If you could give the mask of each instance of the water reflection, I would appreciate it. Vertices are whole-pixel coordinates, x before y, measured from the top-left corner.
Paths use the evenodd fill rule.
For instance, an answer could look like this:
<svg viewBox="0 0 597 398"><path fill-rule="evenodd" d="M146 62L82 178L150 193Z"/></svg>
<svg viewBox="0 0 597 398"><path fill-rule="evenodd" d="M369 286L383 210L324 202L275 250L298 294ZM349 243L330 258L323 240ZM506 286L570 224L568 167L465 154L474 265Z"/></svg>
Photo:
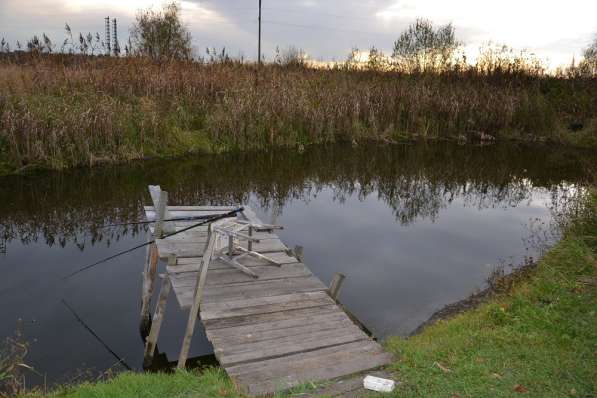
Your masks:
<svg viewBox="0 0 597 398"><path fill-rule="evenodd" d="M123 236L134 235L147 230L141 226L104 229L103 225L138 220L143 216L142 205L147 202L146 183L152 181L169 189L171 202L175 204L229 204L246 203L252 194L262 208L283 208L288 201L297 200L308 202L329 187L334 202L343 203L351 196L363 200L373 194L391 208L397 221L404 226L423 218L435 221L441 210L459 197L466 205L477 208L514 207L529 199L533 188L545 188L557 195L557 188L568 182L584 183L584 170L597 159L589 153L517 146L474 147L438 144L427 146L342 146L314 147L303 153L279 150L268 153L250 153L204 156L173 161L151 161L130 166L53 173L39 177L10 177L1 180L0 237L4 245L15 238L26 244L42 239L49 246L57 244L64 247L68 240L83 250L85 245L103 242L107 245Z"/></svg>
<svg viewBox="0 0 597 398"><path fill-rule="evenodd" d="M596 154L557 148L504 145L473 147L439 143L432 145L352 146L339 145L308 148L303 154L293 150L194 157L167 161L149 161L126 166L85 169L27 177L0 178L0 247L6 250L0 257L0 321L0 337L11 334L17 318L24 317L27 337L33 342L29 361L50 380L62 380L76 369L91 367L102 370L114 365L114 360L60 303L65 298L96 333L134 368L141 369L143 347L138 334L140 279L144 252L132 253L63 283L56 280L79 267L144 241L147 233L142 226L107 228L101 226L142 219L142 205L148 203L147 184L159 184L169 192L172 204L225 204L250 203L266 222L274 213L287 228L280 234L286 243L304 245L307 265L326 283L336 271L348 275L340 300L376 335L407 334L441 306L459 299L481 286L492 265L500 261L518 262L524 255L534 255L523 244L524 227L529 219L549 220L549 208L560 206L586 182L585 169L596 163ZM177 358L186 317L171 301L159 342L162 358ZM210 354L212 348L201 333L195 333L192 356Z"/></svg>

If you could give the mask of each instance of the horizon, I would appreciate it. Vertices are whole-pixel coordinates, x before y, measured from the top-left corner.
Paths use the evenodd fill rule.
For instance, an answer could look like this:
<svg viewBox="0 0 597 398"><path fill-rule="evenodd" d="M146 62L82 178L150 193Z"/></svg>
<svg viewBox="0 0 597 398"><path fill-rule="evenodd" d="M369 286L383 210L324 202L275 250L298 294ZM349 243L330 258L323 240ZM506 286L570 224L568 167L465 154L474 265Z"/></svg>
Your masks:
<svg viewBox="0 0 597 398"><path fill-rule="evenodd" d="M468 60L474 60L480 48L490 42L497 45L506 45L518 51L525 50L537 57L550 69L568 65L573 59L582 60L582 52L597 34L597 4L579 0L571 0L565 5L557 0L518 2L509 0L496 4L485 5L469 0L461 0L448 4L439 0L372 0L365 2L329 0L325 2L314 0L289 1L285 0L274 2L264 0L262 11L262 52L266 60L273 60L276 48L284 49L292 46L302 49L313 60L323 62L343 61L354 47L365 53L373 46L390 56L393 45L399 34L418 18L430 19L436 26L452 22ZM104 17L117 18L119 26L119 41L123 47L128 38L129 29L138 10L162 5L162 1L140 0L124 1L110 0L4 0L0 5L0 37L4 37L14 49L17 40L24 44L34 35L47 34L58 47L66 36L63 28L67 22L75 34L98 33L104 40ZM253 60L257 59L257 23L258 1L248 5L246 1L185 0L180 2L182 19L192 35L195 55L204 55L206 47L220 49L225 48L231 56Z"/></svg>

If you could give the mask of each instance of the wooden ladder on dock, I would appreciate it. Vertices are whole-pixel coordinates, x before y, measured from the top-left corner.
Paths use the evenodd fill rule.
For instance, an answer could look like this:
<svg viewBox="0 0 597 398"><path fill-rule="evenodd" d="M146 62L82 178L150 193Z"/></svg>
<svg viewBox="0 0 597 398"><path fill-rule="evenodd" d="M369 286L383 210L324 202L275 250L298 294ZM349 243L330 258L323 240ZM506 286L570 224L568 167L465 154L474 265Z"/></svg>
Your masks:
<svg viewBox="0 0 597 398"><path fill-rule="evenodd" d="M336 277L328 289L302 262L302 255L288 249L271 228L256 228L249 233L253 239L244 240L238 236L227 236L227 242L244 251L253 250L261 255L243 256L237 260L243 267L230 267L230 258L213 256L220 244L214 234L214 225L199 227L169 238L158 239L164 231L175 231L189 226L190 221L160 222L167 218L222 214L231 211L232 207L194 206L167 206L167 194L158 187L150 187L154 206L145 207L146 218L157 221L152 230L157 241L148 251L143 281L142 315L142 328L152 324L146 341L145 358L146 365L151 362L165 312L167 297L173 289L181 309L189 309L189 316L178 363L178 368L184 368L197 318L201 319L208 339L213 345L216 358L240 390L250 396L267 395L304 383L328 380L378 368L389 363L392 357L352 321L336 301L343 276ZM168 259L167 274L161 275L162 285L152 322L149 320L150 304L158 258ZM255 226L264 226L251 210L246 207L238 221Z"/></svg>

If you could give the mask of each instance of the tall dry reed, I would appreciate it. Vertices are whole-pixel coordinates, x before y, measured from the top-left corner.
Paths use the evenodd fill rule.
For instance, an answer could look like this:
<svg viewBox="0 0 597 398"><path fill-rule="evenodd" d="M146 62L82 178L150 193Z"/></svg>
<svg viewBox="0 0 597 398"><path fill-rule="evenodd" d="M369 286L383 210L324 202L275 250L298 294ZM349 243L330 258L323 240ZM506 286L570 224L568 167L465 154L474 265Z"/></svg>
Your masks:
<svg viewBox="0 0 597 398"><path fill-rule="evenodd" d="M457 138L461 140L517 138L577 142L582 139L595 144L597 108L597 79L554 77L517 71L467 69L438 73L415 74L342 68L317 69L300 66L267 65L258 71L254 65L235 62L154 62L140 58L118 58L52 55L9 54L0 58L0 169L11 170L35 166L57 168L162 155L171 155L200 150L254 149L277 145L287 146L336 141L376 140L389 142L401 139Z"/></svg>

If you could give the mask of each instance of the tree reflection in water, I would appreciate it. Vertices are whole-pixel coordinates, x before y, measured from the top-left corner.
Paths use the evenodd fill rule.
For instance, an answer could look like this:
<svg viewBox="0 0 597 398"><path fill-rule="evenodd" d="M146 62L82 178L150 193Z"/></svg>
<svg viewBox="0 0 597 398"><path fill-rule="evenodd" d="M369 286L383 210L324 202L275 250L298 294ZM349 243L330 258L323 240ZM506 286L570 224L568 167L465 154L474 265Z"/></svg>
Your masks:
<svg viewBox="0 0 597 398"><path fill-rule="evenodd" d="M48 245L64 246L71 241L83 251L86 245L109 244L127 235L136 235L147 230L142 226L101 228L104 224L121 223L143 219L142 205L149 202L146 190L148 184L159 184L169 191L171 204L228 204L245 203L253 196L263 208L275 207L282 209L287 202L297 200L308 202L325 188L333 190L333 200L341 203L355 194L361 201L374 194L391 208L398 222L406 226L418 219L436 220L441 210L458 198L468 206L480 208L513 207L529 199L532 191L539 188L551 192L552 207L571 195L570 187L582 186L588 180L586 169L596 162L597 156L585 151L540 146L531 147L519 145L465 146L446 143L437 143L432 145L369 145L354 147L343 145L309 147L302 153L293 149L278 149L268 152L207 155L164 161L148 161L131 165L80 169L29 176L14 176L0 179L0 235L1 247L16 238L25 244L42 240Z"/></svg>

